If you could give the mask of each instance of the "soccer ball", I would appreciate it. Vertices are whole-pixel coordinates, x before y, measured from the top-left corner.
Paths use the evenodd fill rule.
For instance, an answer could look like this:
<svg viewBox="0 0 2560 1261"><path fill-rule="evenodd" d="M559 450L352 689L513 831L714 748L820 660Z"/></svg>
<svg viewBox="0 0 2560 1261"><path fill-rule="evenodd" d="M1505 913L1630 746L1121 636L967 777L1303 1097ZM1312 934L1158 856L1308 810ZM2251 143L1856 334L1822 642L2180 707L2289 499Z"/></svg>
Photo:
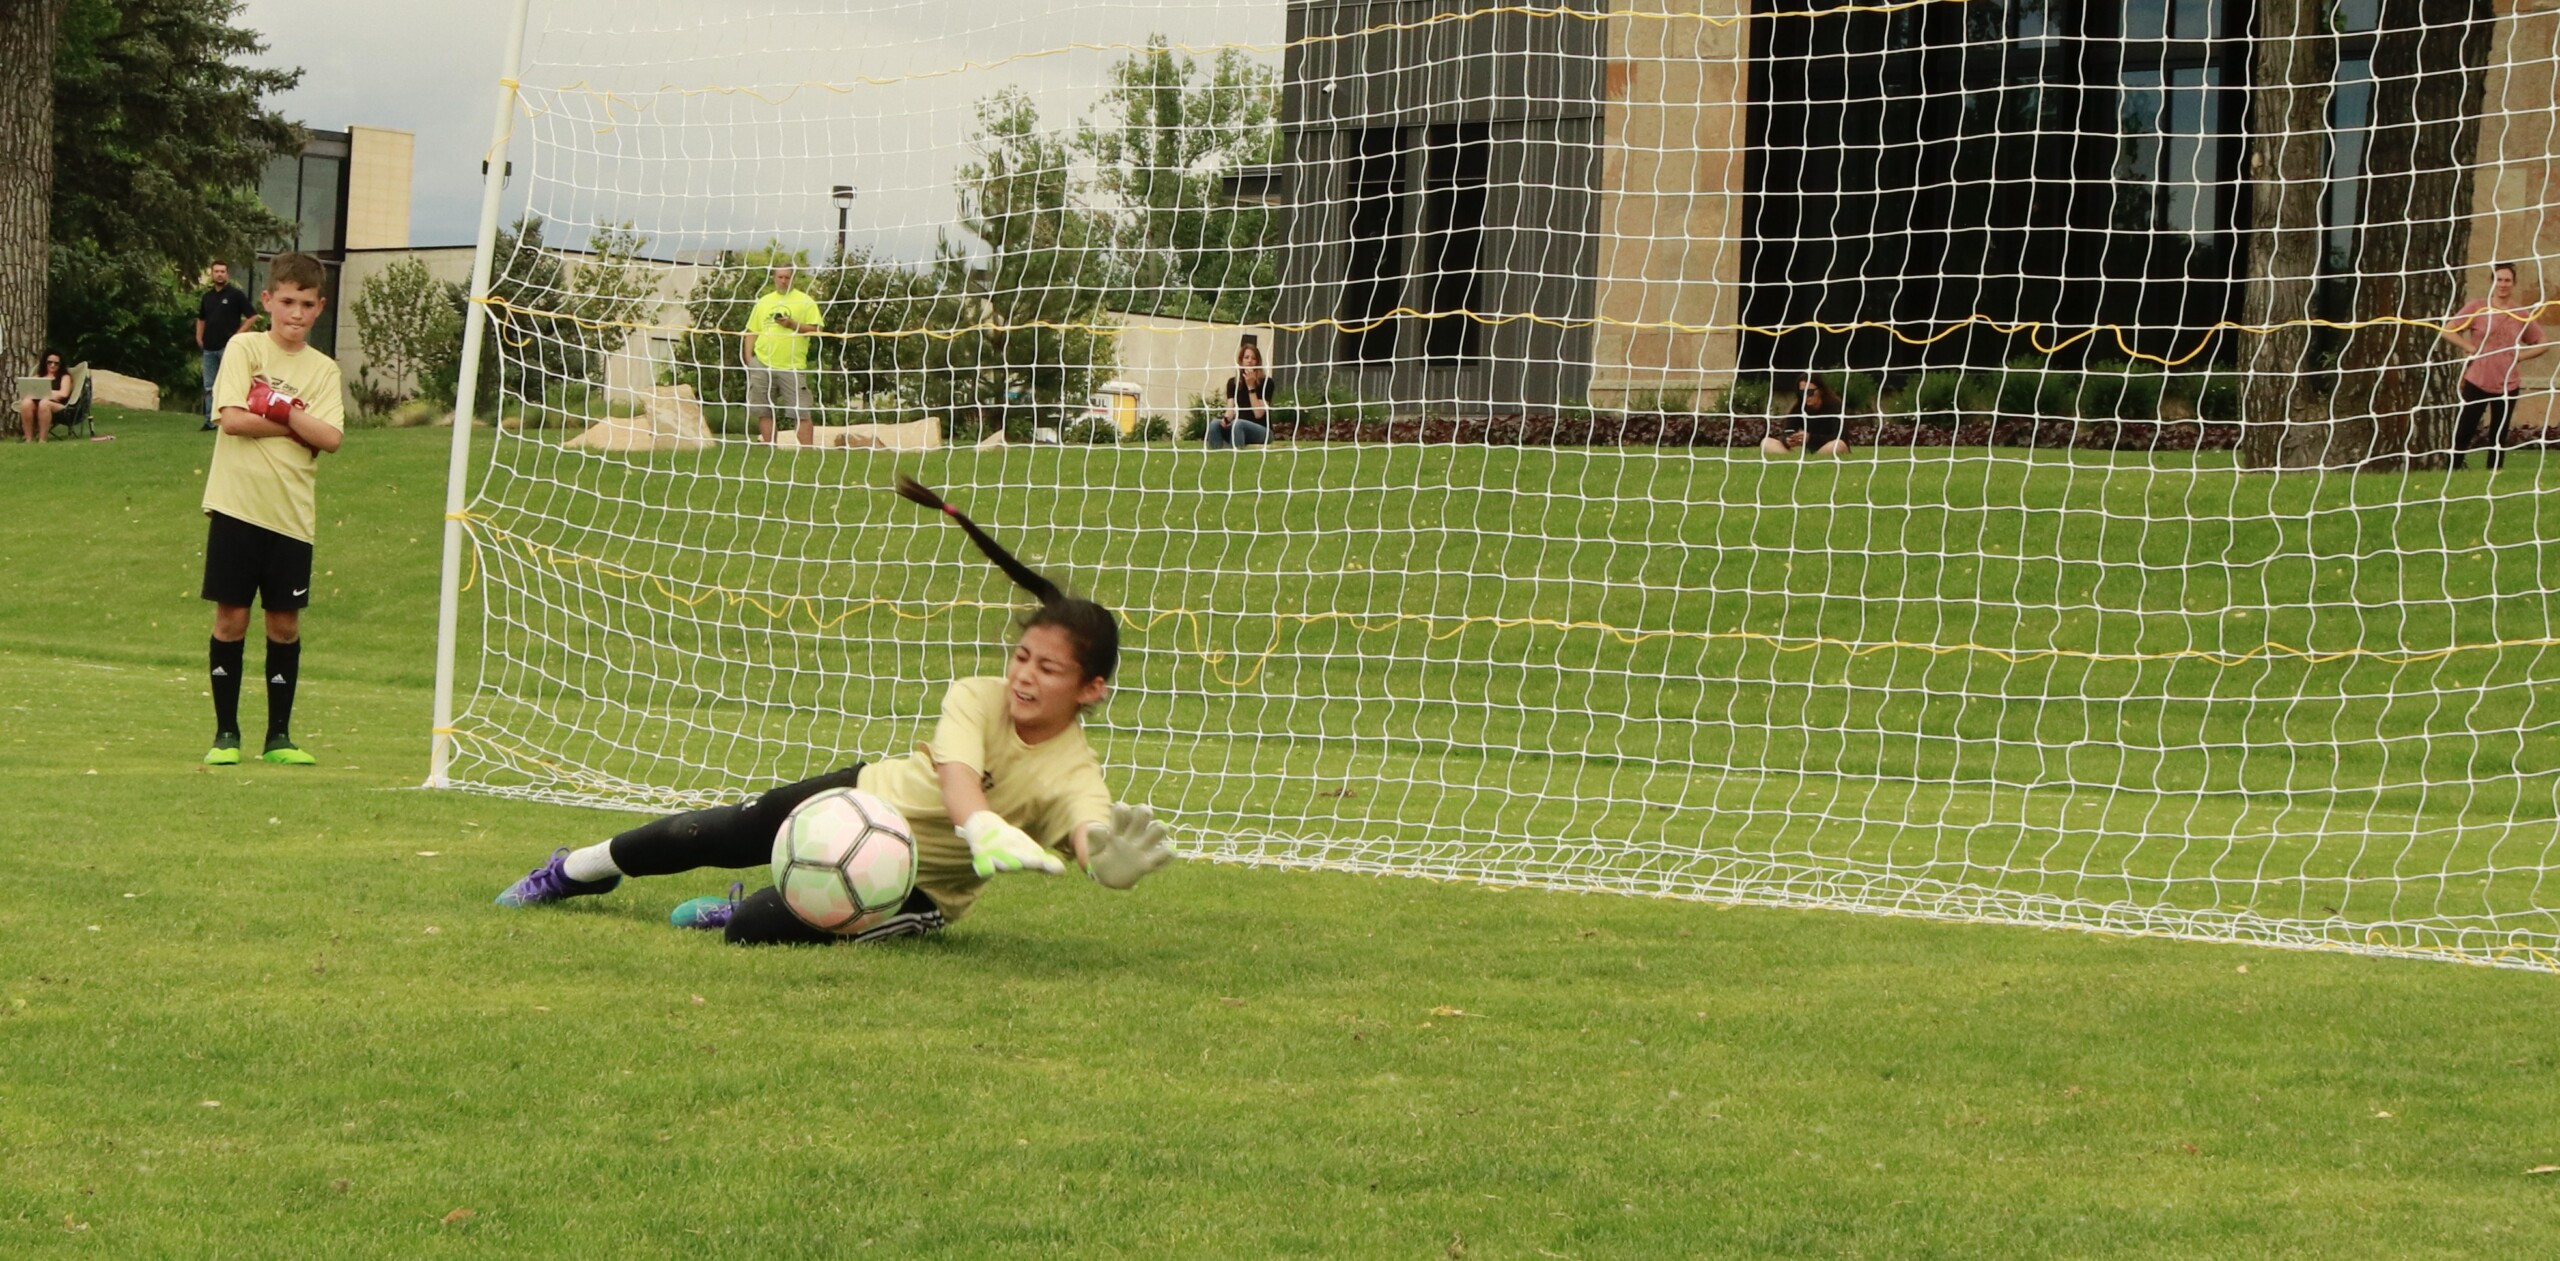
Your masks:
<svg viewBox="0 0 2560 1261"><path fill-rule="evenodd" d="M897 812L874 795L842 787L822 792L799 805L779 828L772 855L773 882L791 911L802 921L820 930L842 934L859 933L895 910L914 887L917 848L909 825Z"/></svg>

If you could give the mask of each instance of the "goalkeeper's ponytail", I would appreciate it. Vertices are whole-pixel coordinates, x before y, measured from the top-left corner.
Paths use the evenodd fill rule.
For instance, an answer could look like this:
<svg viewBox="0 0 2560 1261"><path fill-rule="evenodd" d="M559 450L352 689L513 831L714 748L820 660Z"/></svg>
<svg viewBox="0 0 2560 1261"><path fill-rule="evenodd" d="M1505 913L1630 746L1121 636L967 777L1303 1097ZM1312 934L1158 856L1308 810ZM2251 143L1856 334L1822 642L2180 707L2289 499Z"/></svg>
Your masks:
<svg viewBox="0 0 2560 1261"><path fill-rule="evenodd" d="M1110 678L1117 666L1117 617L1097 602L1068 595L1057 584L1013 555L972 519L917 480L901 474L896 489L901 498L943 513L956 522L986 557L1039 602L1039 607L1023 620L1024 629L1051 625L1065 631L1074 645L1079 665L1087 678Z"/></svg>

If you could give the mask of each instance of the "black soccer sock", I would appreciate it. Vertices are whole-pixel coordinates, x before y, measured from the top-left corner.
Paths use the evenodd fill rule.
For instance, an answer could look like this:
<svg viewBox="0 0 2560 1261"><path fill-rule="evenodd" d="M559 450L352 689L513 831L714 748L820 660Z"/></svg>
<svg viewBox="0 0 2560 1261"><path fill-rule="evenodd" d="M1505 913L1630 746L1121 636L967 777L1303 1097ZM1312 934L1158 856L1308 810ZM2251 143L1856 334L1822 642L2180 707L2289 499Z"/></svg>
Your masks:
<svg viewBox="0 0 2560 1261"><path fill-rule="evenodd" d="M300 641L287 643L268 639L265 660L269 721L267 739L271 742L288 736L299 671Z"/></svg>
<svg viewBox="0 0 2560 1261"><path fill-rule="evenodd" d="M209 654L209 677L219 736L237 736L240 730L238 714L244 664L245 640L228 642L212 637Z"/></svg>
<svg viewBox="0 0 2560 1261"><path fill-rule="evenodd" d="M862 766L858 765L775 788L741 804L673 814L611 837L609 854L616 868L629 877L674 874L705 867L741 869L768 865L777 829L792 810L824 790L855 787Z"/></svg>

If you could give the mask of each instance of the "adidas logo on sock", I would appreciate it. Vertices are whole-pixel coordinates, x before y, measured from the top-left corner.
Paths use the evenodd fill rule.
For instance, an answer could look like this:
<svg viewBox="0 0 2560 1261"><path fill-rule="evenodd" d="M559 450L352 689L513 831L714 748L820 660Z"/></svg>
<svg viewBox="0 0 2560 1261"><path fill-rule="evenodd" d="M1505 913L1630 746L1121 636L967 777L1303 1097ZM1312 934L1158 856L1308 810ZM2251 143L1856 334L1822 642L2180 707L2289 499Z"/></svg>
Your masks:
<svg viewBox="0 0 2560 1261"><path fill-rule="evenodd" d="M271 677L268 682L275 684L285 684L287 680L284 675L278 674Z"/></svg>
<svg viewBox="0 0 2560 1261"><path fill-rule="evenodd" d="M215 667L212 671L212 678L229 677L227 669L219 667Z"/></svg>

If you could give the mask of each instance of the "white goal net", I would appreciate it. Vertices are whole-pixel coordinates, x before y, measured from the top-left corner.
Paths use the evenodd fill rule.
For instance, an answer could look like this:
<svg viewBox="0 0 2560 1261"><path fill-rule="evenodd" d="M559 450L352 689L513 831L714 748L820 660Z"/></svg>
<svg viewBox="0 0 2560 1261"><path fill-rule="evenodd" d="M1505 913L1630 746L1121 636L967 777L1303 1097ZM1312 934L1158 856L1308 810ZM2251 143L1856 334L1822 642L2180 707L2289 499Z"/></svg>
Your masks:
<svg viewBox="0 0 2560 1261"><path fill-rule="evenodd" d="M455 581L465 602L446 783L478 791L660 811L911 748L950 679L1000 670L1014 596L943 524L886 493L913 472L1126 623L1114 695L1087 720L1121 793L1163 809L1193 854L1232 860L2560 967L2559 473L2545 467L2560 247L2560 14L2503 0L2064 0L1213 3L536 0L520 73L512 196L488 299L491 349ZM818 312L805 336L771 322L774 310Z"/></svg>

